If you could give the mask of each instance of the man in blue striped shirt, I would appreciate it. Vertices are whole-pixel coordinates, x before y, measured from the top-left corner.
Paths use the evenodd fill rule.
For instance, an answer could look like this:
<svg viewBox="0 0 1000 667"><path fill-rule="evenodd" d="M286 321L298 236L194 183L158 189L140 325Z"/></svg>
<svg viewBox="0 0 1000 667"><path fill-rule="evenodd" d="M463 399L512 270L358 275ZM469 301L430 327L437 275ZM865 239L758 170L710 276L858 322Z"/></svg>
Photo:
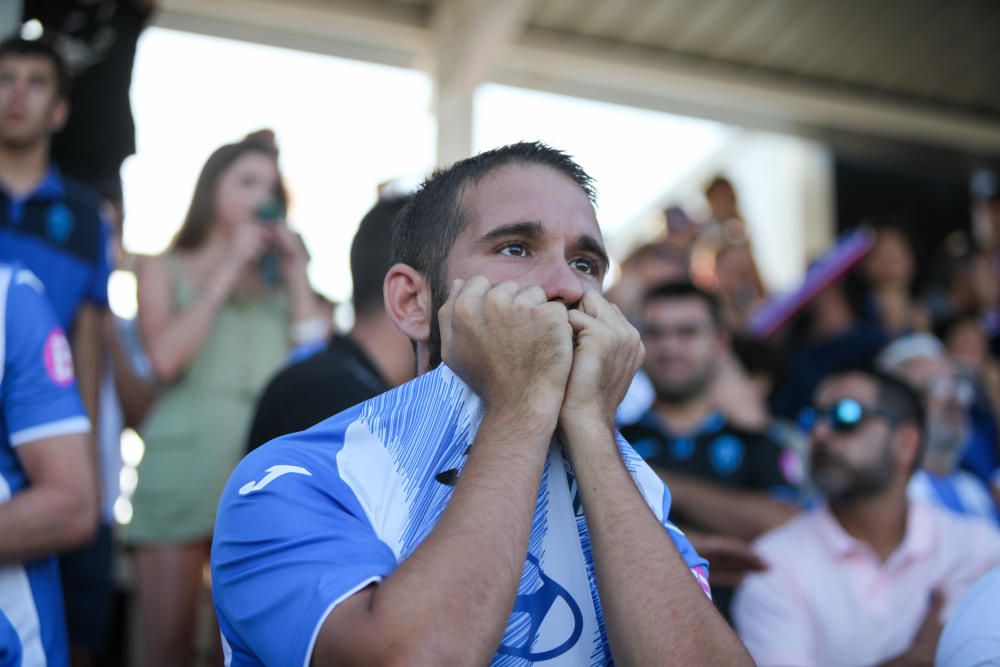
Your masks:
<svg viewBox="0 0 1000 667"><path fill-rule="evenodd" d="M222 495L212 552L213 591L229 665L387 664L467 665L750 664L749 656L709 601L706 563L669 521L670 492L614 430L615 411L643 357L638 333L599 292L609 264L595 215L590 177L566 155L539 143L521 143L477 155L431 177L396 219L393 237L395 263L385 278L388 316L415 342L420 377L303 431L277 439L253 452L238 466Z"/></svg>

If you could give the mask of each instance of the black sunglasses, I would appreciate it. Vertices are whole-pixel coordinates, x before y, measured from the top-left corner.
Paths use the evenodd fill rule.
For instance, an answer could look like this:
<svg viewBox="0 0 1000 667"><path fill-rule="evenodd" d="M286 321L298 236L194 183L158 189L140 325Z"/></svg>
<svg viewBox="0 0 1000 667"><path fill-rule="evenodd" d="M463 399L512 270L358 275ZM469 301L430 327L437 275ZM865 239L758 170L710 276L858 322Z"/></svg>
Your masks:
<svg viewBox="0 0 1000 667"><path fill-rule="evenodd" d="M803 430L807 432L811 431L820 419L824 419L828 422L832 430L839 433L848 433L858 428L865 419L876 416L886 418L895 425L899 420L898 416L881 408L866 406L851 398L842 398L827 406L815 406L804 409L800 416L799 423Z"/></svg>

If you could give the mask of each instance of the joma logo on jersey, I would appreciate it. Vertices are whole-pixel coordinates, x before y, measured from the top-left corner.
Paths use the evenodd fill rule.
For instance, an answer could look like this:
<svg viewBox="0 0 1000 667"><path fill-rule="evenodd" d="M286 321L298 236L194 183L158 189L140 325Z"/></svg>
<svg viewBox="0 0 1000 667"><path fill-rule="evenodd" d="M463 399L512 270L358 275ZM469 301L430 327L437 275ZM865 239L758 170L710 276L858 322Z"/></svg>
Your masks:
<svg viewBox="0 0 1000 667"><path fill-rule="evenodd" d="M268 473L258 482L252 481L242 486L239 490L239 495L245 495L262 489L279 477L291 473L311 476L311 473L306 469L300 466L288 465L276 465L270 467L264 472Z"/></svg>

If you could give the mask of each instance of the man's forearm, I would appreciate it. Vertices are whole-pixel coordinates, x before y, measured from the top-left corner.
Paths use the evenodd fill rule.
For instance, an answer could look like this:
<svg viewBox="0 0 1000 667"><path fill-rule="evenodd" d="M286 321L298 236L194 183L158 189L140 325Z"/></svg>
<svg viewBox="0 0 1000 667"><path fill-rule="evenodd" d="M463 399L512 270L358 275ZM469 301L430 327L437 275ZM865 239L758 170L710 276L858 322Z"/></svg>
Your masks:
<svg viewBox="0 0 1000 667"><path fill-rule="evenodd" d="M725 488L684 475L666 472L661 468L653 468L670 489L672 506L689 521L703 530L739 538L750 541L794 516L799 511L793 505L770 498L763 493L743 491Z"/></svg>
<svg viewBox="0 0 1000 667"><path fill-rule="evenodd" d="M625 466L614 440L613 430L598 420L590 424L576 419L576 424L562 429L580 493L591 539L598 586L608 634L616 665L753 664L738 639L707 598L658 520L652 512Z"/></svg>
<svg viewBox="0 0 1000 667"><path fill-rule="evenodd" d="M65 550L81 544L91 537L96 526L96 503L80 502L77 496L64 490L45 486L29 487L5 503L0 504L0 555L0 563L23 562Z"/></svg>
<svg viewBox="0 0 1000 667"><path fill-rule="evenodd" d="M425 541L389 577L376 587L369 601L366 622L353 626L367 629L352 639L337 635L334 625L317 645L315 664L380 664L385 656L373 654L371 650L392 650L400 664L487 664L496 652L515 600L523 566L544 462L556 423L488 409L446 510Z"/></svg>

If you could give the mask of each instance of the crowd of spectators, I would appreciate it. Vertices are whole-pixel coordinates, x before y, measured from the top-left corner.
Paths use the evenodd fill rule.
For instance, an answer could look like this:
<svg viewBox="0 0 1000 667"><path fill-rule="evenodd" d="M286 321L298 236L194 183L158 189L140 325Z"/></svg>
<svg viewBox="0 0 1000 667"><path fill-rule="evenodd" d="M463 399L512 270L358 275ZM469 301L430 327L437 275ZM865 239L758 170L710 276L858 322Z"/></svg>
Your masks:
<svg viewBox="0 0 1000 667"><path fill-rule="evenodd" d="M92 85L81 75L77 117L69 105L71 73L51 43L14 38L0 44L0 310L9 345L29 337L17 328L27 316L60 335L44 343L41 380L55 386L31 397L60 407L50 422L23 408L15 354L3 355L0 469L11 488L0 500L0 533L18 536L15 508L45 528L0 551L3 566L23 563L41 604L29 622L0 606L0 619L28 623L34 635L23 642L26 659L47 654L50 664L123 665L123 628L141 627L143 665L169 666L221 659L224 648L210 642L208 657L196 655L202 592L219 495L242 455L281 435L297 432L409 380L417 368L412 344L387 318L382 293L393 221L411 197L383 196L360 223L351 251L354 322L350 331L336 332L329 309L308 282L308 250L285 221L286 194L274 135L263 130L215 150L201 172L181 229L162 256L123 260L121 192L117 172L133 143L77 144L66 135L93 121ZM874 240L855 267L808 298L790 323L765 338L754 334L751 316L771 299L755 264L752 234L733 184L721 175L705 185L708 215L702 220L673 205L664 212L663 232L621 259L621 276L606 293L643 337L645 360L617 414L621 434L670 488L671 517L710 566L712 599L760 665L878 665L971 664L968 656L1000 658L1000 633L981 622L1000 615L997 588L1000 547L1000 192L978 203L976 234L949 238L930 267L919 266L902 220L868 220ZM118 442L125 426L135 428L146 442L128 525L115 526L113 509L121 463ZM107 280L112 265L124 261L137 272L138 319L118 320L107 311ZM153 4L118 3L119 48L131 51ZM140 613L133 619L117 594L116 557L129 562L126 590ZM54 595L58 553L64 602ZM9 624L0 623L0 657L6 645ZM77 387L81 401L59 392ZM72 369L58 366L72 350ZM50 301L24 294L24 284ZM132 116L120 113L115 130Z"/></svg>

